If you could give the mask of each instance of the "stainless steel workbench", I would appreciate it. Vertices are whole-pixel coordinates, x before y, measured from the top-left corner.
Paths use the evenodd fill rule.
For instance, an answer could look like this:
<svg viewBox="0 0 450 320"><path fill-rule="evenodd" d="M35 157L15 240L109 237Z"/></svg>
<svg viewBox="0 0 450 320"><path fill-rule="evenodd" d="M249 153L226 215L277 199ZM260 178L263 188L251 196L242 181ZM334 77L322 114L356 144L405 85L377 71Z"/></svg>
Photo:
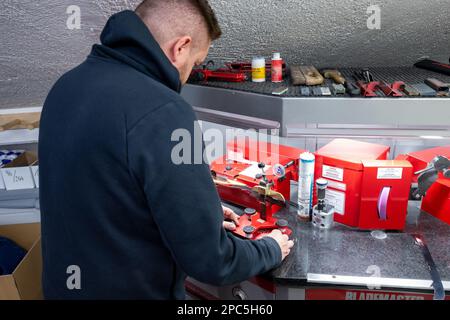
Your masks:
<svg viewBox="0 0 450 320"><path fill-rule="evenodd" d="M372 136L396 136L400 137L423 136L435 136L450 137L450 98L357 98L339 97L277 97L242 91L188 84L183 88L182 95L195 109L200 120L208 121L233 127L278 130L280 135L284 137L330 135L360 132L361 135Z"/></svg>

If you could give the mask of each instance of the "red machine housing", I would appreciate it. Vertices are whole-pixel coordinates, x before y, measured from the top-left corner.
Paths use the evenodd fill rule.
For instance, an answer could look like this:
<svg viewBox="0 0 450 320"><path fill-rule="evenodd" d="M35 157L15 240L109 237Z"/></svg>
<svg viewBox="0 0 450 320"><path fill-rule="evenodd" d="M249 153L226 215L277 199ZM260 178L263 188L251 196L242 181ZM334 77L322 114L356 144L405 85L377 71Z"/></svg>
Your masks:
<svg viewBox="0 0 450 320"><path fill-rule="evenodd" d="M371 230L375 229L380 230L403 230L405 226L408 208L408 204L413 171L412 165L407 161L373 160L363 160L363 175L361 189L361 194L359 218L358 228Z"/></svg>
<svg viewBox="0 0 450 320"><path fill-rule="evenodd" d="M432 215L450 225L450 179L445 178L441 178L436 181L427 192L427 193L422 202L422 210Z"/></svg>
<svg viewBox="0 0 450 320"><path fill-rule="evenodd" d="M288 202L290 199L290 180L298 180L298 168L300 155L304 150L286 146L246 139L238 139L227 144L227 150L226 155L214 161L211 165L211 171L217 175L225 178L235 180L248 186L250 189L261 184L262 178L258 179L254 176L244 175L245 171L253 167L262 162L266 165L267 180L274 182L272 189L282 194ZM260 202L250 191L222 186L217 186L218 191L222 200L244 207L256 209L260 213L263 209ZM286 174L284 178L279 179L273 175L271 168L278 163L284 166L293 163L286 168ZM269 213L274 214L282 208L277 205L272 205ZM231 170L226 169L231 166Z"/></svg>
<svg viewBox="0 0 450 320"><path fill-rule="evenodd" d="M227 144L227 150L226 155L214 161L211 166L212 175L218 178L234 181L243 184L249 188L237 188L229 186L217 185L218 192L222 200L247 208L256 210L255 214L251 216L245 214L239 218L239 224L234 233L244 238L256 239L276 229L289 236L292 232L286 221L276 219L272 216L283 207L265 200L252 192L253 188L264 184L264 178L256 175L263 173L258 164L265 163L266 180L271 183L270 189L283 195L288 204L290 197L290 180L298 180L298 168L300 155L304 150L294 148L286 146L247 139L239 139ZM271 168L278 164L285 167L285 176L281 178L274 175ZM255 231L250 235L244 231L245 227L253 227Z"/></svg>
<svg viewBox="0 0 450 320"><path fill-rule="evenodd" d="M427 192L422 202L422 210L449 224L450 224L450 179L445 178L442 173L439 173L439 178L431 187ZM438 147L398 156L397 159L403 159L408 161L412 164L414 173L426 168L433 159L438 156L442 156L450 158L450 145L446 146ZM418 180L418 175L413 175L413 182L417 184Z"/></svg>
<svg viewBox="0 0 450 320"><path fill-rule="evenodd" d="M395 187L395 191L391 191L390 194L403 194L403 189L410 190L409 172L412 172L412 168L408 168L409 163L376 162L378 163L367 162L373 160L387 160L390 150L387 146L345 139L337 139L315 152L316 158L315 179L324 178L330 183L327 192L327 200L335 206L335 221L353 227L365 229L378 229L395 230L401 228L397 219L380 222L379 215L372 205L366 204L373 200L379 201L381 189L389 187ZM391 179L378 179L378 173L379 169L387 175L389 171L381 168L398 168L397 172L402 172L401 177L396 177L396 184L391 186ZM389 195L388 212L395 198ZM402 217L406 215L406 211L397 213ZM400 201L409 202L407 198ZM401 189L397 190L400 185L404 185ZM370 209L372 212L366 211Z"/></svg>
<svg viewBox="0 0 450 320"><path fill-rule="evenodd" d="M407 160L412 164L414 173L419 171L425 169L432 160L437 156L442 156L450 158L450 145L446 146L438 147L420 151L416 152L412 152L404 155L399 155L395 160ZM413 175L413 183L417 183L418 175ZM440 172L440 178L442 175Z"/></svg>

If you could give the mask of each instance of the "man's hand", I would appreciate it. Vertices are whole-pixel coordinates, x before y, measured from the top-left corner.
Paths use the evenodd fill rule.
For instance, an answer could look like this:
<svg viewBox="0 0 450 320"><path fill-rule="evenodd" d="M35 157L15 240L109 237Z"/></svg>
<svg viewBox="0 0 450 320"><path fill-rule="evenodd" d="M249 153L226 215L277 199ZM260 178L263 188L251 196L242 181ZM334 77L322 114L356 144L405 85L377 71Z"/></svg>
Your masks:
<svg viewBox="0 0 450 320"><path fill-rule="evenodd" d="M224 218L226 220L232 220L230 221L225 221L224 220L223 225L226 230L233 231L236 229L236 226L239 226L239 215L238 215L232 210L226 207L222 206L223 210Z"/></svg>
<svg viewBox="0 0 450 320"><path fill-rule="evenodd" d="M294 243L291 239L290 241L288 236L283 234L280 230L275 230L273 231L265 237L270 237L277 241L277 242L280 247L282 254L282 260L284 260L290 253L291 249L294 245Z"/></svg>

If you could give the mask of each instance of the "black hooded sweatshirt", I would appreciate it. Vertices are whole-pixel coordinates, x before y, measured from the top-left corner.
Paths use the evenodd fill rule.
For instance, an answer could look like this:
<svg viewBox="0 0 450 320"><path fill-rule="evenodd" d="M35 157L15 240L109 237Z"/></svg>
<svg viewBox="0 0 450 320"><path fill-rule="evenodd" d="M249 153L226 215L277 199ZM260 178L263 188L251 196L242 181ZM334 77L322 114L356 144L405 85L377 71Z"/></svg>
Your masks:
<svg viewBox="0 0 450 320"><path fill-rule="evenodd" d="M86 61L60 78L47 97L42 114L39 145L40 187L43 258L43 285L45 297L51 299L185 299L184 281L187 275L203 282L215 285L233 284L270 270L281 262L281 251L275 240L268 238L257 241L248 241L237 238L223 229L223 213L220 200L206 164L187 164L175 165L171 159L172 150L180 141L172 141L172 133L178 129L188 130L193 138L196 118L192 108L179 95L181 87L178 71L172 65L139 17L133 11L124 11L111 17L101 35L101 45L95 45Z"/></svg>

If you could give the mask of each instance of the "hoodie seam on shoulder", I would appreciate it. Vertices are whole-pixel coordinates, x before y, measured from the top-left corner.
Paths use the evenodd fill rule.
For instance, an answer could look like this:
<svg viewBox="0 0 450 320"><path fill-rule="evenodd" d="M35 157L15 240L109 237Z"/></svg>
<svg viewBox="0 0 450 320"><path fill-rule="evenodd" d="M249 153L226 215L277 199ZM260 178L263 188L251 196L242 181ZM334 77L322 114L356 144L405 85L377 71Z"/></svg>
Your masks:
<svg viewBox="0 0 450 320"><path fill-rule="evenodd" d="M164 107L169 105L174 103L172 102L174 101L170 101L162 104L146 113L140 118L135 122L137 123L133 124L131 128L127 130L127 136L132 133L133 130L143 121L149 116L154 113L158 111Z"/></svg>

